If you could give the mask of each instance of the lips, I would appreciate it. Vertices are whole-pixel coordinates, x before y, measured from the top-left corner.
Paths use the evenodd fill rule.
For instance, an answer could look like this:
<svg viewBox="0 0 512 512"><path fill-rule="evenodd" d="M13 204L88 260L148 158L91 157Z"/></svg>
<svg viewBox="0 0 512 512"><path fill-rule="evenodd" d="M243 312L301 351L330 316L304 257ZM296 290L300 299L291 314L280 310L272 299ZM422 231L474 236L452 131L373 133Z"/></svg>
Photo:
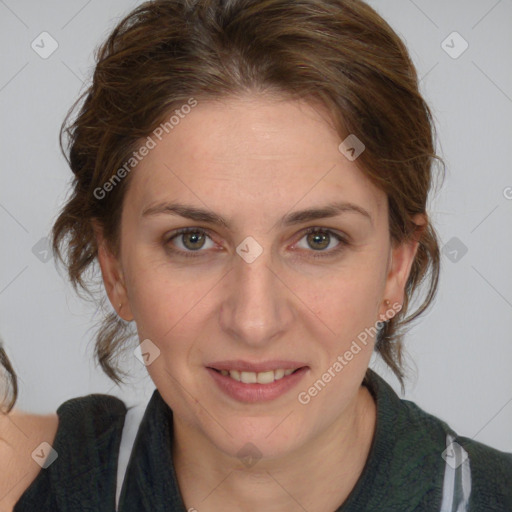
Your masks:
<svg viewBox="0 0 512 512"><path fill-rule="evenodd" d="M239 361L214 363L219 369L207 365L206 369L221 392L239 402L250 403L271 401L287 393L297 386L309 371L309 367L299 363L287 361L275 361L256 364ZM266 368L266 371L252 371L240 370L240 368L256 368ZM291 368L283 368L283 366L291 366ZM234 367L239 369L231 369Z"/></svg>

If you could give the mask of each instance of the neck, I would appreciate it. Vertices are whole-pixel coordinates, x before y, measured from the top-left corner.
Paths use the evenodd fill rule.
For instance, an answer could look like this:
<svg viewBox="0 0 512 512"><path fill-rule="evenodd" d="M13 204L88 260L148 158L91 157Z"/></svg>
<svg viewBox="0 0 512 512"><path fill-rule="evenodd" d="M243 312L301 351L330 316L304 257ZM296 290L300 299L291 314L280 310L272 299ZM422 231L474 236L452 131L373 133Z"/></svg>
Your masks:
<svg viewBox="0 0 512 512"><path fill-rule="evenodd" d="M173 459L179 486L187 510L197 510L201 512L229 511L233 510L281 512L295 511L300 509L330 512L337 509L346 499L356 484L366 463L373 438L376 420L376 405L367 387L361 386L350 407L339 420L299 450L277 459L261 459L251 468L240 468L240 461L226 456L209 443L205 445L174 417Z"/></svg>

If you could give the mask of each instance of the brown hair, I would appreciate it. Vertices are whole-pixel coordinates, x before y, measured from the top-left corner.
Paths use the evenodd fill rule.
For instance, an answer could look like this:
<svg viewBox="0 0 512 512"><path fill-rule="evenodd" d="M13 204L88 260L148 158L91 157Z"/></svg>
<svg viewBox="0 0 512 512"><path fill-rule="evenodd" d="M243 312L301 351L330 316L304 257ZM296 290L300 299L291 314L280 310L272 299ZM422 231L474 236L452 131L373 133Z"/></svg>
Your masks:
<svg viewBox="0 0 512 512"><path fill-rule="evenodd" d="M426 204L431 187L433 162L443 162L434 152L435 129L430 110L419 92L417 73L404 44L392 29L370 6L359 0L157 0L143 3L118 23L106 41L96 51L97 62L91 84L70 109L61 129L61 148L66 156L62 135L68 135L69 164L74 174L71 194L55 222L52 233L54 254L62 262L77 293L83 290L91 295L97 251L91 220L97 220L113 253L118 255L120 217L124 197L131 180L129 174L112 188L104 199L98 199L95 194L132 155L142 139L151 134L174 109L195 98L199 101L223 98L246 92L266 92L293 99L304 99L327 107L342 141L349 134L355 134L367 147L357 160L362 172L388 196L390 236L395 245L414 237L419 238L419 247L406 286L403 308L378 331L376 349L403 385L402 339L405 327L428 308L436 294L440 267L438 239L430 220L423 231L411 219L417 213L426 213ZM128 325L111 310L101 322L96 336L95 357L107 375L116 382L122 382L121 369L115 364L118 353L132 333ZM415 312L406 317L409 303L422 282L426 280L426 296ZM85 96L74 123L67 126L73 112ZM102 306L107 302L104 292L100 301Z"/></svg>

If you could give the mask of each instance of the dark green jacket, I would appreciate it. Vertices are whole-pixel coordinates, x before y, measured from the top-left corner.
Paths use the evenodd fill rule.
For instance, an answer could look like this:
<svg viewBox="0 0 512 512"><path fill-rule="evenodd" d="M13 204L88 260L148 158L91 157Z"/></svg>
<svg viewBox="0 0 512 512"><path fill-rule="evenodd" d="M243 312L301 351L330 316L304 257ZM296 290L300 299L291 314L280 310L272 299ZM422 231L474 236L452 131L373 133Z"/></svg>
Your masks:
<svg viewBox="0 0 512 512"><path fill-rule="evenodd" d="M412 402L400 399L391 387L370 369L364 382L377 402L377 422L375 435L366 465L356 485L347 499L335 512L463 512L512 512L512 454L497 450L468 438L458 436L446 423L422 410ZM114 512L116 502L117 462L127 407L118 398L101 393L66 400L57 410L60 422L53 446L59 457L39 474L14 507L14 512ZM131 453L119 501L119 512L187 512L179 492L171 455L172 427L172 412L155 389L144 413Z"/></svg>

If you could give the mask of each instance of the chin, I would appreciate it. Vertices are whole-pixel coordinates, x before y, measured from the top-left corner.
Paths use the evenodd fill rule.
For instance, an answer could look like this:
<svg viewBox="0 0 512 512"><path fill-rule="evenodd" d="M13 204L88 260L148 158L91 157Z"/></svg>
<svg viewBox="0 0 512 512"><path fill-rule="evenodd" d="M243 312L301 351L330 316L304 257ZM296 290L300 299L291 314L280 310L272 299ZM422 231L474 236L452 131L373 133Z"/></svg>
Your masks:
<svg viewBox="0 0 512 512"><path fill-rule="evenodd" d="M246 459L253 460L278 458L288 455L303 444L303 432L287 423L286 414L282 414L278 417L246 418L234 419L228 422L223 422L223 426L231 436L221 429L221 436L218 429L207 434L213 444L221 451L231 457L238 458L246 467L251 465L246 463Z"/></svg>

